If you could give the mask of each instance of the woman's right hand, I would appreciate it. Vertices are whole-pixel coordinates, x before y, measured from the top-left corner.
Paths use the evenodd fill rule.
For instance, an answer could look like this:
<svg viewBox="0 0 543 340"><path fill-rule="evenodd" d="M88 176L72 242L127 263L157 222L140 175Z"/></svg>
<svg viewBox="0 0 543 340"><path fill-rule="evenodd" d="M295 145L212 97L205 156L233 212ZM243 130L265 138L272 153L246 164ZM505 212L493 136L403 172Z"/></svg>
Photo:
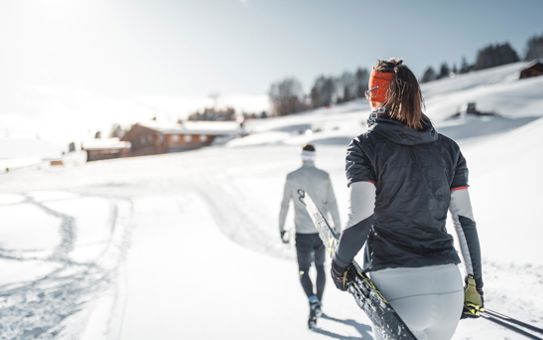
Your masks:
<svg viewBox="0 0 543 340"><path fill-rule="evenodd" d="M332 280L337 288L343 291L347 291L349 279L348 278L349 270L352 265L346 266L348 267L343 267L338 264L333 260L332 259L331 272Z"/></svg>

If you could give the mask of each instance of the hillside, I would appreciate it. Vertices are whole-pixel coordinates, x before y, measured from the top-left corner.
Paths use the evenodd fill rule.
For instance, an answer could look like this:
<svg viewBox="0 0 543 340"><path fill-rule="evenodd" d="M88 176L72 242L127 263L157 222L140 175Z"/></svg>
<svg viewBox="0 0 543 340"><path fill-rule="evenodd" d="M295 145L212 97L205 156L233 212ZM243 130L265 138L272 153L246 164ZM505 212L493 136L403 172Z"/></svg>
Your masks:
<svg viewBox="0 0 543 340"><path fill-rule="evenodd" d="M344 221L347 207L347 191L344 170L345 144L364 129L369 107L363 102L356 102L293 116L251 122L252 135L220 146L188 152L89 163L83 166L0 173L0 265L0 338L11 339L231 339L373 339L370 323L348 294L337 291L329 281L324 299L324 310L328 317L320 320L316 332L306 331L307 302L299 285L293 245L282 245L277 232L278 211L285 175L300 165L300 144L310 141L317 143L317 165L330 173ZM540 249L542 212L543 122L543 77L520 81L512 79L521 63L426 84L424 89L428 102L428 112L440 131L457 139L469 164L472 201L482 245L486 306L537 325L543 324L543 260ZM481 319L461 321L454 339L523 339L519 335ZM485 109L483 102L500 106L501 117L446 119L453 107L473 98ZM291 215L287 227L293 228Z"/></svg>
<svg viewBox="0 0 543 340"><path fill-rule="evenodd" d="M451 129L447 127L460 125L481 125L475 120L468 124L464 124L466 120L454 121L447 121L448 118L461 109L469 102L476 102L479 110L487 112L496 112L505 119L486 118L482 120L491 121L490 126L484 125L487 131L501 131L524 124L534 118L543 116L543 77L538 77L519 80L519 71L528 64L526 61L460 75L423 84L422 89L426 104L426 113L438 128ZM319 144L345 144L363 128L369 112L369 107L364 99L329 108L324 108L295 115L251 122L248 126L254 134L243 139L232 141L229 146L240 146L270 144L300 144L308 141ZM466 135L465 131L461 133L462 137ZM480 131L480 126L474 132Z"/></svg>

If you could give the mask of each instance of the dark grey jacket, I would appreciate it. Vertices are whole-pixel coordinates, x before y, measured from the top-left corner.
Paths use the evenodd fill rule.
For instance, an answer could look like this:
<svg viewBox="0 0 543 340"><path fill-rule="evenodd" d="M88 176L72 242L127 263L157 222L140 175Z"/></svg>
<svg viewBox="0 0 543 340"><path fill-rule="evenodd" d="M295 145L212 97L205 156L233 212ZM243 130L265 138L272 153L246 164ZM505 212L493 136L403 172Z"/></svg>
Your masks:
<svg viewBox="0 0 543 340"><path fill-rule="evenodd" d="M376 120L367 132L353 139L348 148L346 159L346 174L349 185L356 182L367 181L375 184L375 201L374 214L357 226L345 231L336 254L336 260L341 263L349 263L365 241L365 237L359 235L355 237L347 235L356 230L367 230L367 240L365 269L369 271L397 267L417 267L450 263L458 264L460 260L454 248L452 236L447 233L446 228L447 213L451 200L451 189L468 186L468 168L458 146L453 140L436 132L429 119L425 117L424 130L418 131L410 128L398 121L381 117Z"/></svg>

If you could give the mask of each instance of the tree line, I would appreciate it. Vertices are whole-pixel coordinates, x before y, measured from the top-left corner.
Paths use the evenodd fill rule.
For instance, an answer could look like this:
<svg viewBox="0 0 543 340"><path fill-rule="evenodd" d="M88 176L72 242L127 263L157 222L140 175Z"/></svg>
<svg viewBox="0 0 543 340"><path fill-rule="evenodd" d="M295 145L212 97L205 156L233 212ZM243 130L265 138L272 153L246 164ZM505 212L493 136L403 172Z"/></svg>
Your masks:
<svg viewBox="0 0 543 340"><path fill-rule="evenodd" d="M320 75L314 81L309 93L305 93L299 80L293 77L289 77L272 83L268 92L269 97L273 113L277 115L287 115L310 109L324 107L328 107L334 104L339 104L359 98L363 98L367 87L369 76L369 71L365 68L359 68L354 72L347 71L338 76L330 76Z"/></svg>
<svg viewBox="0 0 543 340"><path fill-rule="evenodd" d="M369 72L367 68L359 68L354 72L345 72L338 76L318 76L313 83L309 93L304 92L301 82L292 76L272 83L268 92L273 115L287 115L303 111L342 103L359 98L363 98L367 87ZM479 49L473 63L469 63L463 56L458 66L456 64L450 65L444 61L437 70L430 66L425 69L420 80L423 83L448 77L457 74L461 74L516 62L522 60L517 52L509 43L491 44ZM535 35L528 39L524 53L523 60L527 61L543 57L543 34Z"/></svg>
<svg viewBox="0 0 543 340"><path fill-rule="evenodd" d="M437 71L431 66L425 69L421 78L421 82L423 83L448 77L455 74L463 74L472 71L480 70L503 65L520 61L521 59L516 50L507 42L504 43L490 44L478 50L475 60L472 64L468 63L465 57L463 57L458 68L455 63L450 67L445 61L441 65ZM543 58L543 33L540 35L535 35L528 39L525 50L523 60L527 61L539 58Z"/></svg>

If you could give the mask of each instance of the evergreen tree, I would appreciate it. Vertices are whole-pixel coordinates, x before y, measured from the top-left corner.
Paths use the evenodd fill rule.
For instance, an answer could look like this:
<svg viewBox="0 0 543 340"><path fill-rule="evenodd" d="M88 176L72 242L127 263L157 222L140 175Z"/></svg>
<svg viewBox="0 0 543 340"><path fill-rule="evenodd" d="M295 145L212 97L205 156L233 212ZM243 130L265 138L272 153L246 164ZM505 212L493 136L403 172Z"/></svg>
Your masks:
<svg viewBox="0 0 543 340"><path fill-rule="evenodd" d="M443 62L440 67L440 71L438 77L438 79L441 79L449 76L450 74L450 70L448 65L446 64L448 63Z"/></svg>
<svg viewBox="0 0 543 340"><path fill-rule="evenodd" d="M458 74L458 70L456 64L454 64L452 69L451 72L451 73L455 75Z"/></svg>
<svg viewBox="0 0 543 340"><path fill-rule="evenodd" d="M424 72L422 77L421 79L421 83L424 83L432 81L436 79L437 79L437 75L435 71L432 66L429 66Z"/></svg>
<svg viewBox="0 0 543 340"><path fill-rule="evenodd" d="M543 58L543 32L542 34L538 36L536 35L530 38L527 42L527 44L525 56L524 60L528 61L539 58Z"/></svg>
<svg viewBox="0 0 543 340"><path fill-rule="evenodd" d="M466 58L463 56L462 55L460 70L459 68L459 73L462 74L466 73L470 71L471 67L467 62Z"/></svg>
<svg viewBox="0 0 543 340"><path fill-rule="evenodd" d="M520 60L517 53L511 46L509 43L502 43L504 44L489 45L478 51L476 61L473 67L474 70L479 70L502 65L519 61Z"/></svg>

